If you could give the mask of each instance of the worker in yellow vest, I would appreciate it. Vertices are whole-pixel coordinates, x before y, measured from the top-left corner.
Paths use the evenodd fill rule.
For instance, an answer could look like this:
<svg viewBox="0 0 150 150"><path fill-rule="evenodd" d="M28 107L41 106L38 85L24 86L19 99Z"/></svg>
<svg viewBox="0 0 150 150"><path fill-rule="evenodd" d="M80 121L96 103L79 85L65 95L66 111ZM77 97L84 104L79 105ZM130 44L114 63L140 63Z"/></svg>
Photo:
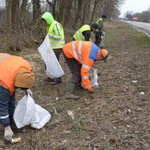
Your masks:
<svg viewBox="0 0 150 150"><path fill-rule="evenodd" d="M78 30L76 32L73 36L73 40L76 40L89 41L91 37L91 32L94 32L95 34L95 32L98 28L98 24L96 23L94 23L90 26L86 24L84 25Z"/></svg>
<svg viewBox="0 0 150 150"><path fill-rule="evenodd" d="M56 56L59 62L60 53L61 54L62 52L62 48L65 43L64 31L63 27L60 23L55 20L54 19L51 13L47 12L45 12L42 16L42 21L44 21L47 25L47 34L49 34L50 42L52 49L53 49ZM46 81L49 82L54 85L62 82L61 78L51 79L52 78L47 78Z"/></svg>
<svg viewBox="0 0 150 150"><path fill-rule="evenodd" d="M95 44L99 47L104 48L104 39L105 35L104 28L104 22L107 17L104 15L102 15L102 17L98 19L96 23L98 24L98 32L95 33L95 37L96 41Z"/></svg>
<svg viewBox="0 0 150 150"><path fill-rule="evenodd" d="M32 72L32 68L29 62L28 62L21 57L17 56L10 55L5 53L0 53L0 124L3 124L4 128L4 138L10 142L14 133L14 123L12 128L14 109L15 111L15 90L16 88L20 88L27 91L27 93L31 94L30 88L32 88L34 83L34 73Z"/></svg>
<svg viewBox="0 0 150 150"><path fill-rule="evenodd" d="M96 61L100 61L102 60L105 62L108 56L108 51L104 49L101 49L95 45L95 44L90 41L74 41L68 43L63 46L63 51L64 57L69 68L72 74L72 76L69 82L68 83L65 96L66 99L79 99L79 96L74 95L73 92L76 87L80 84L80 86L82 82L83 87L89 91L89 92L93 93L94 91L90 82L89 76L90 70Z"/></svg>

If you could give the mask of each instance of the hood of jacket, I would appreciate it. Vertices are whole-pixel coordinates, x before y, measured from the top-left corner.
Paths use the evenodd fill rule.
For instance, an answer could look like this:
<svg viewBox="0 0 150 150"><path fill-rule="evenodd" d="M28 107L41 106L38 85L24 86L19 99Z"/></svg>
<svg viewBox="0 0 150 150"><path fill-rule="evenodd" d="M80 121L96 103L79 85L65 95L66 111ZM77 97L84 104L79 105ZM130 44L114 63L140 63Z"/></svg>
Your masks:
<svg viewBox="0 0 150 150"><path fill-rule="evenodd" d="M46 24L50 25L55 21L51 13L47 12L46 12L42 15L42 19L43 19L48 23Z"/></svg>

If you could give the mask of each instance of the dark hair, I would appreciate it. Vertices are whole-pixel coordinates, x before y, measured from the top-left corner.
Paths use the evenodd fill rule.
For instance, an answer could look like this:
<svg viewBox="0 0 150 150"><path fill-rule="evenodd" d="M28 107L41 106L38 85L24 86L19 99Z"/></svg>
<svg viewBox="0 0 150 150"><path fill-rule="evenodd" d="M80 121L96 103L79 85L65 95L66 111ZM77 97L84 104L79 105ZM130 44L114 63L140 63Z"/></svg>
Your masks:
<svg viewBox="0 0 150 150"><path fill-rule="evenodd" d="M106 15L102 15L102 18L107 18L107 16Z"/></svg>
<svg viewBox="0 0 150 150"><path fill-rule="evenodd" d="M92 23L91 26L91 28L97 29L98 28L98 24L96 23Z"/></svg>

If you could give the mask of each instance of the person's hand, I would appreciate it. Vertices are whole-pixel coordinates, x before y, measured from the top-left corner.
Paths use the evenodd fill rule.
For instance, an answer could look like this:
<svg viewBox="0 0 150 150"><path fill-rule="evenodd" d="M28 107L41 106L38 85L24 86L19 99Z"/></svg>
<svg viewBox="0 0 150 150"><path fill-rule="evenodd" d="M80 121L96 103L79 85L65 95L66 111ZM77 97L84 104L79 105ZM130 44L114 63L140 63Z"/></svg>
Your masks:
<svg viewBox="0 0 150 150"><path fill-rule="evenodd" d="M7 141L11 141L13 135L14 135L13 131L12 131L10 126L6 127L4 129L4 137Z"/></svg>
<svg viewBox="0 0 150 150"><path fill-rule="evenodd" d="M92 88L88 88L88 91L91 93L95 92L93 91L95 90L91 87Z"/></svg>
<svg viewBox="0 0 150 150"><path fill-rule="evenodd" d="M53 34L48 34L48 37L51 38L53 37Z"/></svg>
<svg viewBox="0 0 150 150"><path fill-rule="evenodd" d="M33 96L33 94L31 90L29 89L26 90L27 94L30 94L28 95Z"/></svg>

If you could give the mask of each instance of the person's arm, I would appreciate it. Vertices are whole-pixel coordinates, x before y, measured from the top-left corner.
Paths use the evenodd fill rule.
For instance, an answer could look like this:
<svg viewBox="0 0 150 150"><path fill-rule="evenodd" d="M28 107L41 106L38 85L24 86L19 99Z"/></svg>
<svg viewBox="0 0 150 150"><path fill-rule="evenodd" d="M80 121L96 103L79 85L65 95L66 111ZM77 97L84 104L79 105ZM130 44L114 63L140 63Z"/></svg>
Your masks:
<svg viewBox="0 0 150 150"><path fill-rule="evenodd" d="M94 63L93 61L89 59L88 61L86 60L85 62L84 60L81 68L81 73L82 83L83 87L89 91L90 92L94 92L94 88L93 90L89 77L90 70Z"/></svg>
<svg viewBox="0 0 150 150"><path fill-rule="evenodd" d="M89 41L91 33L91 31L85 31L81 33L84 35L85 39L85 41Z"/></svg>
<svg viewBox="0 0 150 150"><path fill-rule="evenodd" d="M8 105L10 98L10 94L9 90L1 86L0 87L0 123L3 124L4 128L4 135L5 139L9 141L9 139L10 141L14 133L13 132L11 129L10 124L9 116L8 107L9 107Z"/></svg>
<svg viewBox="0 0 150 150"><path fill-rule="evenodd" d="M9 90L5 88L2 86L0 86L0 121L2 125L3 123L4 127L10 126L9 125L10 122L9 119L8 104L10 99L10 94Z"/></svg>
<svg viewBox="0 0 150 150"><path fill-rule="evenodd" d="M53 29L54 35L53 33L52 38L57 39L55 40L60 40L62 35L62 30L63 30L61 26L59 24L55 24L54 28Z"/></svg>

